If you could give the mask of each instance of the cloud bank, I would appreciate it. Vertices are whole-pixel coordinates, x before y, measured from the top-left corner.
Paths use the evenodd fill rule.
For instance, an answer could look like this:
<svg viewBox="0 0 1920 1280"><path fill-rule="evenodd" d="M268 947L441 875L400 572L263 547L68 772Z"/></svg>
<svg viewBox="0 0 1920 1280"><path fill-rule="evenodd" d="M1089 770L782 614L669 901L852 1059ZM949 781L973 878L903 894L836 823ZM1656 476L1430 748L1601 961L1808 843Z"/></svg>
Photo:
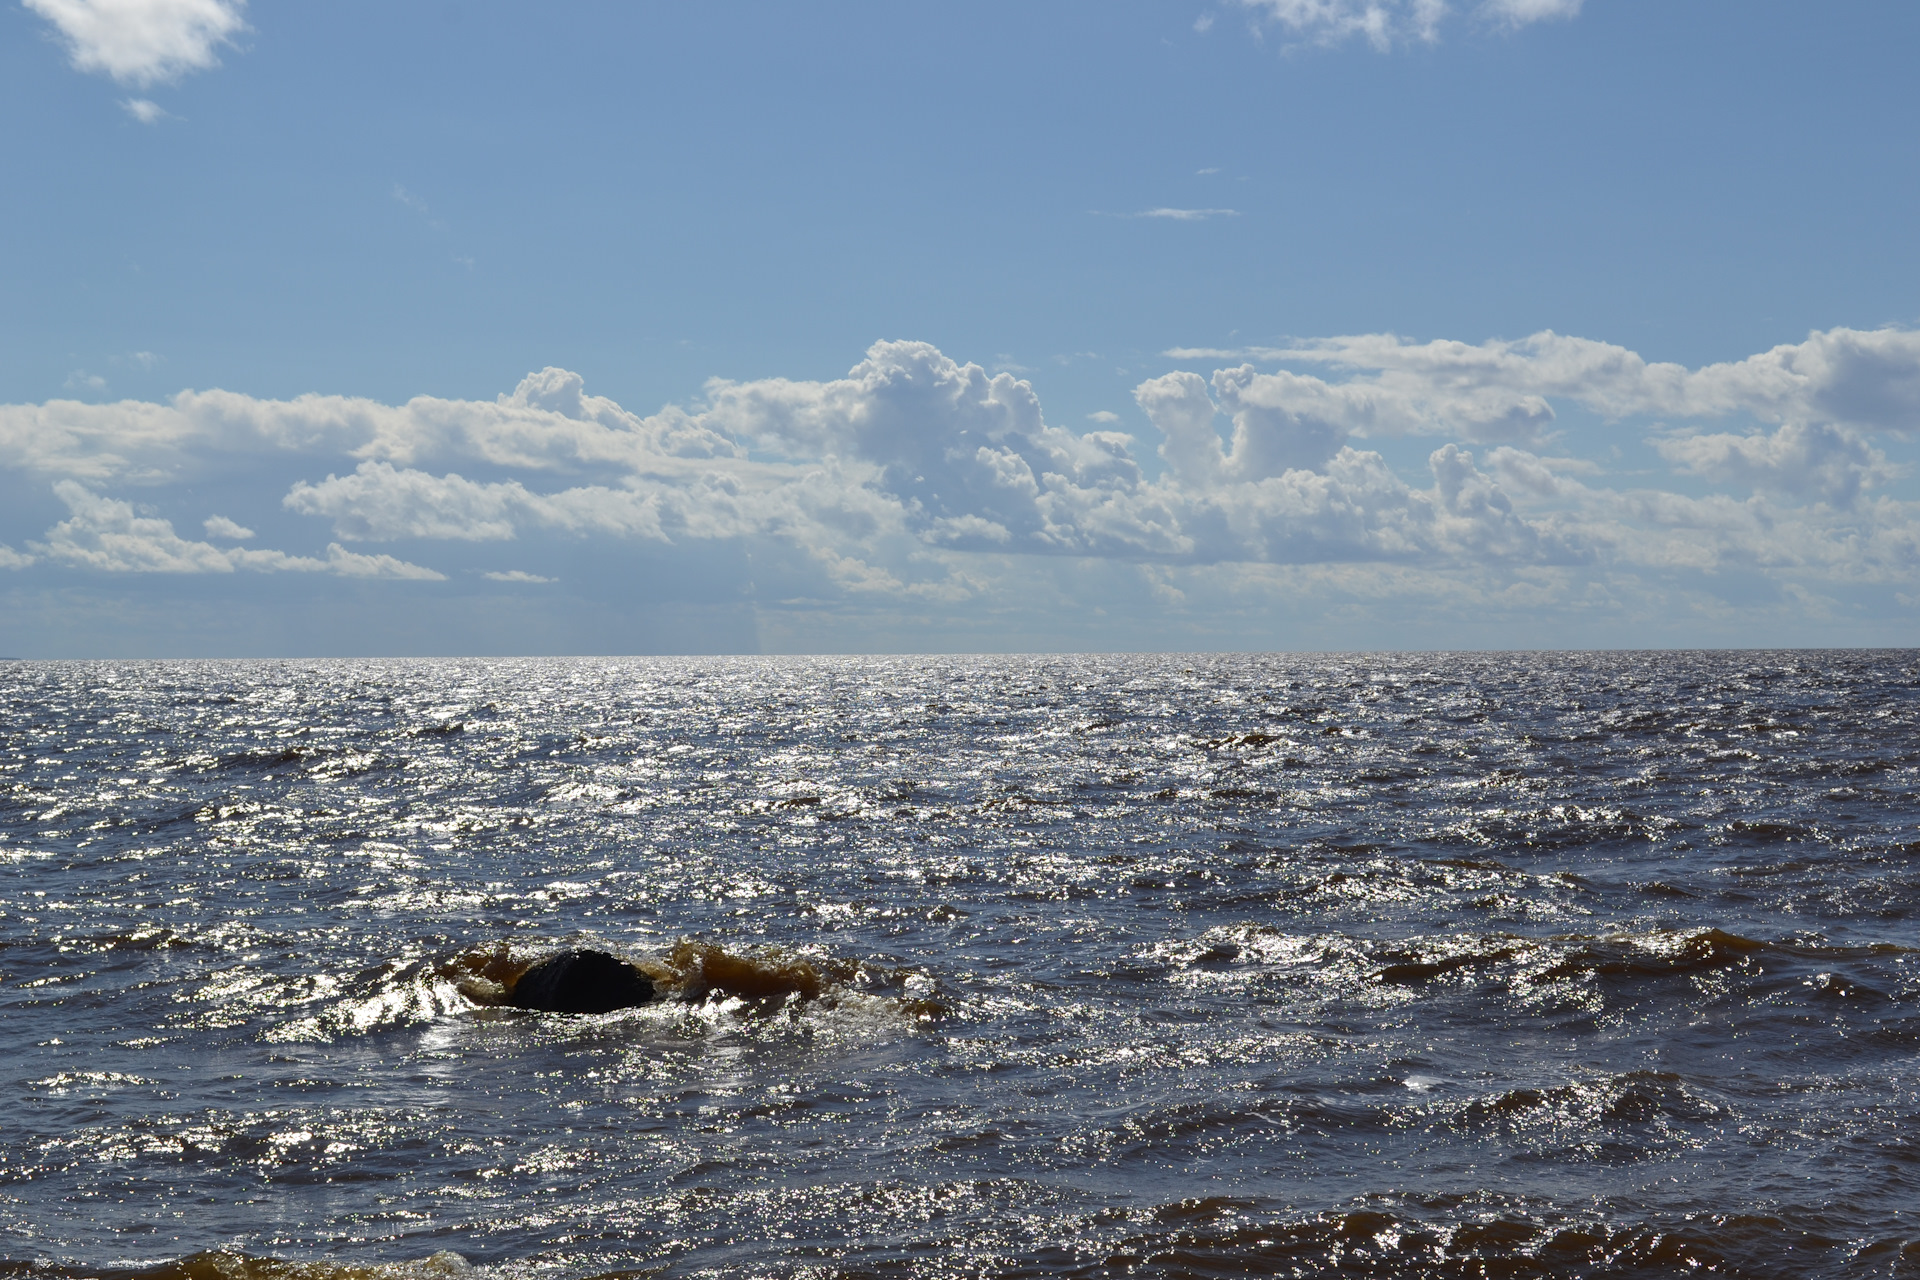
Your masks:
<svg viewBox="0 0 1920 1280"><path fill-rule="evenodd" d="M925 342L879 341L843 378L708 382L702 401L643 416L588 392L580 375L548 367L491 401L418 397L400 405L322 394L275 401L227 391L184 391L170 401L0 406L0 466L49 488L69 514L38 535L1 529L0 569L88 574L304 573L405 581L442 578L435 556L534 539L671 553L735 543L790 566L773 593L933 606L1016 601L1025 565L1065 559L1129 572L1177 605L1195 574L1271 580L1273 569L1407 573L1454 583L1459 600L1525 583L1564 604L1609 583L1705 575L1910 597L1920 573L1920 505L1898 496L1920 410L1920 332L1834 329L1733 362L1691 368L1648 361L1621 346L1549 333L1476 344L1360 334L1268 348L1171 350L1168 360L1212 363L1210 373L1178 368L1135 387L1141 434L1054 426L1030 382L956 360ZM256 548L254 530L219 512L142 506L218 476L246 478L291 467L306 474L264 496L325 552ZM485 579L526 587L569 575L488 566ZM174 519L200 520L208 541L180 537Z"/></svg>

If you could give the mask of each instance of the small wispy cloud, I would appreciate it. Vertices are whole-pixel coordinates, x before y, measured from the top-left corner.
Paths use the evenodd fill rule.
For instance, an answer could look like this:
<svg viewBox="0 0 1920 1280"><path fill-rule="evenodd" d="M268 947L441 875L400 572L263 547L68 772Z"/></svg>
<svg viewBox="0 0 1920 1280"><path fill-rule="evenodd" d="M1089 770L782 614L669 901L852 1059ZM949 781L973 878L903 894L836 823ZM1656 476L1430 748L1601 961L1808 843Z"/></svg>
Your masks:
<svg viewBox="0 0 1920 1280"><path fill-rule="evenodd" d="M142 98L130 98L122 101L121 106L132 118L142 124L153 125L164 119L170 118L170 113L153 101Z"/></svg>
<svg viewBox="0 0 1920 1280"><path fill-rule="evenodd" d="M486 572L483 576L489 580L508 583L547 584L556 581L556 579L519 570Z"/></svg>
<svg viewBox="0 0 1920 1280"><path fill-rule="evenodd" d="M437 216L426 200L400 183L394 182L389 193L393 201L417 216L426 227L437 236L448 236L449 229L445 220ZM449 251L449 261L470 271L475 265L472 256Z"/></svg>
<svg viewBox="0 0 1920 1280"><path fill-rule="evenodd" d="M108 383L105 378L82 369L77 369L70 372L64 384L67 389L76 391L98 393L107 390Z"/></svg>
<svg viewBox="0 0 1920 1280"><path fill-rule="evenodd" d="M412 193L401 184L395 183L391 190L391 196L396 202L426 218L431 218L431 211L425 200Z"/></svg>
<svg viewBox="0 0 1920 1280"><path fill-rule="evenodd" d="M1097 216L1115 217L1129 219L1148 219L1182 221L1203 221L1217 218L1240 217L1241 211L1229 208L1191 208L1157 207L1128 213L1115 213L1097 210L1091 211Z"/></svg>
<svg viewBox="0 0 1920 1280"><path fill-rule="evenodd" d="M1119 423L1120 417L1117 413L1106 410L1099 410L1086 415L1089 420L1104 424Z"/></svg>
<svg viewBox="0 0 1920 1280"><path fill-rule="evenodd" d="M1383 53L1397 45L1438 43L1442 25L1455 14L1445 0L1236 0L1241 5L1289 35L1311 44L1333 47L1357 36ZM1571 19L1578 16L1584 0L1483 0L1471 9L1472 16L1482 24L1511 31L1542 21Z"/></svg>
<svg viewBox="0 0 1920 1280"><path fill-rule="evenodd" d="M1577 17L1581 9L1583 0L1485 0L1477 9L1477 14L1482 20L1515 29L1538 21L1567 20Z"/></svg>
<svg viewBox="0 0 1920 1280"><path fill-rule="evenodd" d="M1209 11L1198 15L1191 27L1196 33L1205 34L1211 29L1215 21L1215 15Z"/></svg>
<svg viewBox="0 0 1920 1280"><path fill-rule="evenodd" d="M1253 347L1174 347L1163 350L1160 354L1166 358L1180 360L1217 360L1240 359L1276 360L1293 353L1285 348Z"/></svg>

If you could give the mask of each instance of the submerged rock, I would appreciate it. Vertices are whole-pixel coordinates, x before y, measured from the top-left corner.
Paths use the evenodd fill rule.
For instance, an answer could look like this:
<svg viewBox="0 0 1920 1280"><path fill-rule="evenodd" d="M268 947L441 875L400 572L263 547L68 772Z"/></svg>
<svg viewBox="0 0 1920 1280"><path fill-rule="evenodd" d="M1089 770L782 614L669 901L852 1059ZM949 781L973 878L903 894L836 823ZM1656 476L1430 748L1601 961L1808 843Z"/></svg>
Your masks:
<svg viewBox="0 0 1920 1280"><path fill-rule="evenodd" d="M638 968L607 953L588 949L574 949L551 954L529 967L508 987L506 1003L518 1007L560 1013L597 1014L653 1002L656 993L653 981Z"/></svg>

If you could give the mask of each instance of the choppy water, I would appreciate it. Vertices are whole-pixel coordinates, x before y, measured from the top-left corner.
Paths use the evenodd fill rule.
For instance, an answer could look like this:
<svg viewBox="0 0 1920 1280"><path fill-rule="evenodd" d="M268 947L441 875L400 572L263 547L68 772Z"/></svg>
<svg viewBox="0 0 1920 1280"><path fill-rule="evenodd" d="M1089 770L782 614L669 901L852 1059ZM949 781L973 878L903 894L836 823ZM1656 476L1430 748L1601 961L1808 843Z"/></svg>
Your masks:
<svg viewBox="0 0 1920 1280"><path fill-rule="evenodd" d="M300 1275L591 1275L632 1268L659 1275L1920 1275L1920 653L1795 653L0 664L0 1259L0 1274ZM590 942L658 966L686 941L818 979L819 998L706 994L592 1018L478 1006L458 985L480 955Z"/></svg>

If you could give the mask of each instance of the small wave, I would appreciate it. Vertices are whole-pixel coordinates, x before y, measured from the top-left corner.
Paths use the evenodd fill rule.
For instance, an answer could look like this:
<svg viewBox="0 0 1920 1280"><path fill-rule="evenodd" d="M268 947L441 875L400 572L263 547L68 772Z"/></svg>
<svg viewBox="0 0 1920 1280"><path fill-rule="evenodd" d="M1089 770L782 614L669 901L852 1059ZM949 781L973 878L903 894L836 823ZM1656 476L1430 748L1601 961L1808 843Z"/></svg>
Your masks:
<svg viewBox="0 0 1920 1280"><path fill-rule="evenodd" d="M1822 1231L1820 1222L1762 1215L1711 1214L1679 1222L1624 1223L1536 1214L1524 1206L1478 1203L1478 1197L1435 1197L1324 1212L1305 1219L1273 1220L1257 1202L1209 1196L1159 1208L1150 1227L1101 1247L1102 1258L1056 1258L1038 1273L1095 1277L1130 1275L1328 1275L1411 1278L1503 1276L1515 1280L1581 1275L1718 1274L1795 1278L1848 1266L1908 1267L1920 1262L1920 1240L1892 1239L1861 1243L1841 1231Z"/></svg>
<svg viewBox="0 0 1920 1280"><path fill-rule="evenodd" d="M1742 964L1757 954L1771 949L1772 944L1714 928L1694 932L1665 932L1587 940L1562 960L1541 971L1538 978L1548 981L1591 974L1604 977L1630 977L1661 976Z"/></svg>
<svg viewBox="0 0 1920 1280"><path fill-rule="evenodd" d="M256 1256L218 1249L144 1267L83 1268L18 1261L0 1261L0 1277L9 1280L191 1280L445 1280L472 1275L475 1271L459 1253L443 1251L416 1260L388 1263L351 1263L326 1260L298 1261Z"/></svg>
<svg viewBox="0 0 1920 1280"><path fill-rule="evenodd" d="M1726 831L1729 836L1738 837L1747 842L1763 844L1792 842L1809 839L1816 833L1808 826L1791 822L1734 820L1727 824Z"/></svg>
<svg viewBox="0 0 1920 1280"><path fill-rule="evenodd" d="M1900 981L1886 972L1886 961L1908 950L1893 944L1850 946L1797 938L1768 941L1718 928L1654 929L1607 935L1565 934L1540 937L1508 932L1419 937L1388 943L1345 934L1294 934L1264 923L1217 926L1193 937L1150 944L1132 955L1142 977L1165 977L1187 986L1266 990L1277 993L1305 986L1357 997L1371 987L1377 1000L1421 999L1491 985L1522 1001L1569 999L1592 1009L1596 1000L1632 999L1647 985L1725 973L1748 998L1884 1013L1909 999Z"/></svg>
<svg viewBox="0 0 1920 1280"><path fill-rule="evenodd" d="M834 1276L939 1274L1104 1280L1108 1277L1349 1276L1399 1280L1466 1280L1470 1277L1543 1280L1566 1277L1725 1275L1784 1280L1817 1275L1909 1275L1920 1262L1920 1237L1862 1234L1847 1212L1788 1206L1775 1213L1702 1212L1676 1216L1619 1217L1595 1208L1584 1212L1502 1194L1379 1194L1305 1216L1264 1197L1210 1195L1003 1228L968 1216L964 1203L949 1203L952 1189L852 1186L834 1198L868 1211L917 1207L922 1228L843 1235L834 1241L832 1270L815 1267L823 1240L769 1239L755 1246L735 1237L720 1266L594 1271L591 1258L576 1258L564 1273L592 1280L623 1280L658 1274ZM507 1260L475 1268L451 1250L405 1261L288 1260L220 1249L144 1266L82 1266L0 1259L0 1280L477 1280L478 1276L556 1275L550 1259ZM993 1184L981 1183L972 1202L992 1201ZM947 1264L935 1271L917 1265L936 1253ZM668 1216L683 1210L683 1201L670 1199L659 1207Z"/></svg>
<svg viewBox="0 0 1920 1280"><path fill-rule="evenodd" d="M1635 1071L1595 1080L1547 1088L1520 1088L1477 1100L1467 1106L1462 1118L1468 1122L1499 1121L1524 1124L1538 1121L1564 1125L1578 1121L1589 1127L1598 1124L1643 1123L1665 1120L1694 1124L1726 1119L1733 1114L1730 1108L1705 1097L1674 1072Z"/></svg>
<svg viewBox="0 0 1920 1280"><path fill-rule="evenodd" d="M1373 973L1374 981L1389 985L1416 985L1447 974L1513 962L1513 978L1534 984L1593 978L1617 980L1667 977L1750 964L1769 954L1805 960L1848 961L1894 953L1905 949L1886 946L1848 947L1786 941L1770 942L1712 927L1699 930L1661 930L1601 936L1563 935L1541 940L1504 935L1418 940L1412 946L1384 956L1389 962Z"/></svg>
<svg viewBox="0 0 1920 1280"><path fill-rule="evenodd" d="M351 982L350 993L330 1003L318 1013L275 1026L262 1037L270 1043L327 1042L348 1036L372 1034L411 1025L421 1025L473 1006L458 986L431 962L394 960L363 973ZM308 981L312 991L323 997L349 985L329 975L317 975Z"/></svg>

